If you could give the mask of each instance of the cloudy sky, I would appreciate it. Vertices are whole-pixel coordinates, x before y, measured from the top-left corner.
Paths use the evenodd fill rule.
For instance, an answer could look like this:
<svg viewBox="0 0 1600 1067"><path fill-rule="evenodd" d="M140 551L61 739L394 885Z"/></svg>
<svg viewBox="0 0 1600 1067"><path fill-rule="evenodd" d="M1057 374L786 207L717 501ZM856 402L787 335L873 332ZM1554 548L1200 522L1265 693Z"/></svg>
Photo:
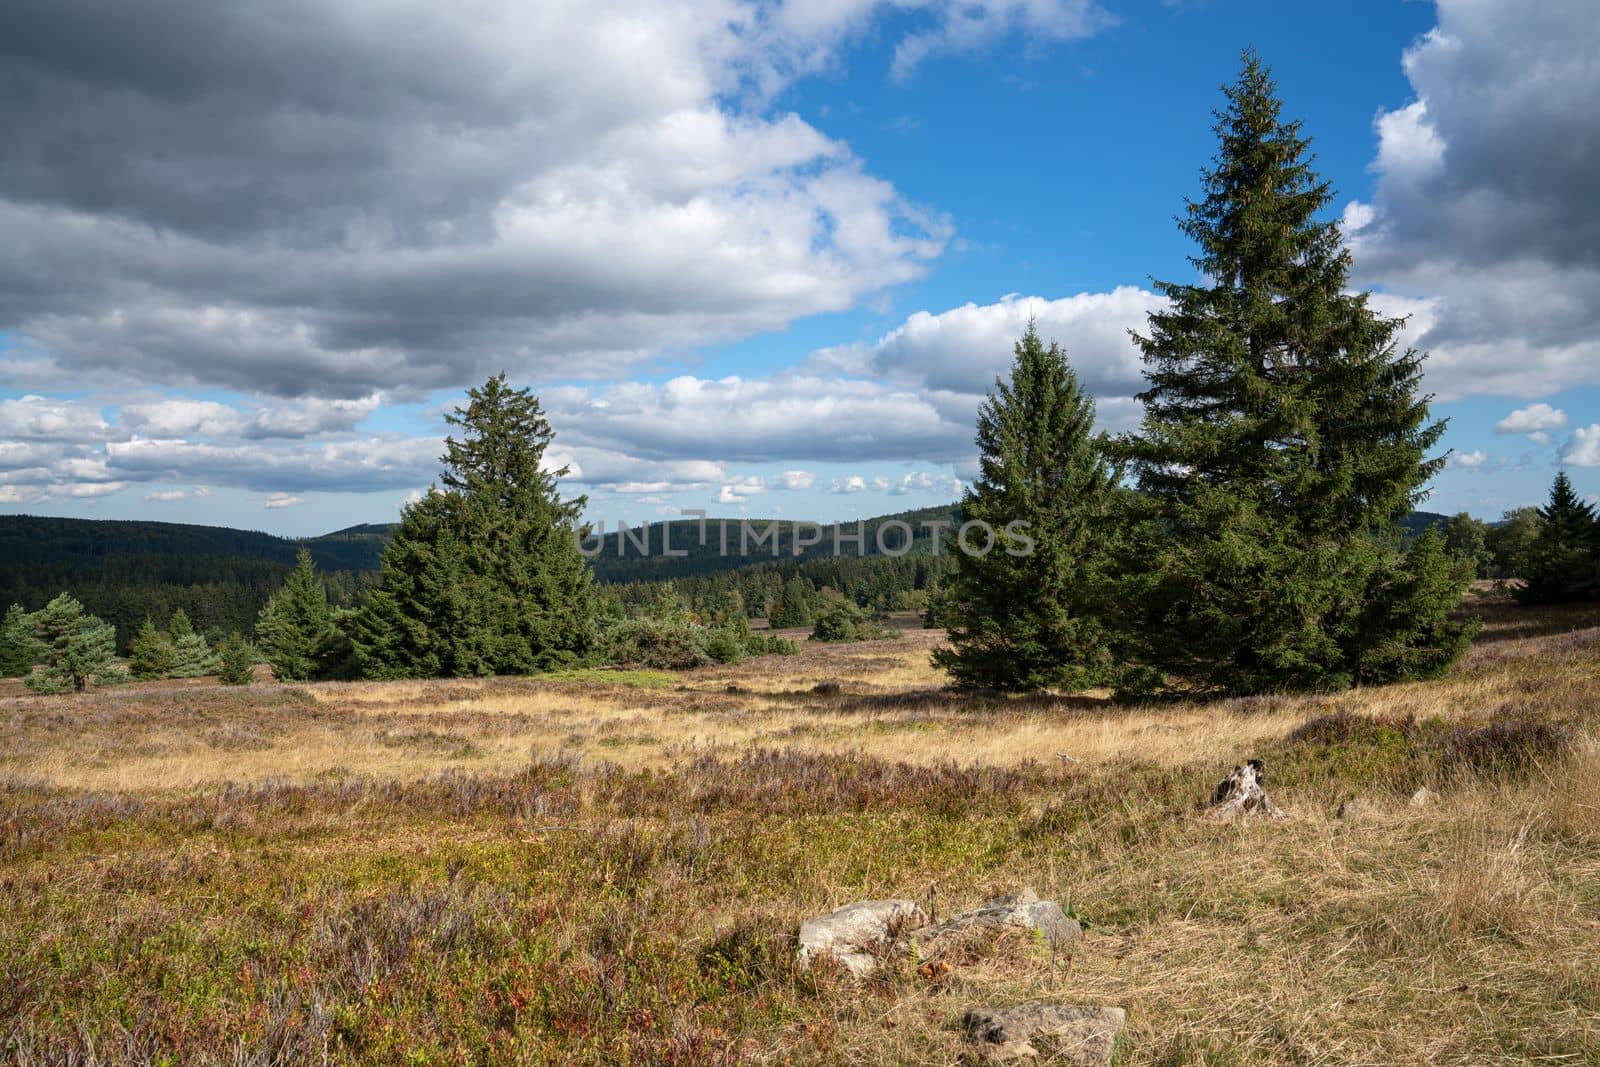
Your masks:
<svg viewBox="0 0 1600 1067"><path fill-rule="evenodd" d="M683 0L457 0L8 0L0 9L0 510L204 522L302 534L394 518L401 503L435 477L444 410L497 369L540 392L592 517L635 521L701 507L713 514L845 518L949 501L973 466L972 415L1028 315L1065 346L1114 430L1136 423L1139 361L1126 336L1152 305L1151 277L1186 279L1188 248L1172 222L1211 151L1210 112L1247 43L1274 65L1290 112L1306 120L1356 254L1357 282L1409 319L1453 451L1429 507L1486 516L1541 499L1558 465L1589 495L1600 493L1600 198L1600 25L1588 0L1466 0L1328 6L1213 0Z"/></svg>

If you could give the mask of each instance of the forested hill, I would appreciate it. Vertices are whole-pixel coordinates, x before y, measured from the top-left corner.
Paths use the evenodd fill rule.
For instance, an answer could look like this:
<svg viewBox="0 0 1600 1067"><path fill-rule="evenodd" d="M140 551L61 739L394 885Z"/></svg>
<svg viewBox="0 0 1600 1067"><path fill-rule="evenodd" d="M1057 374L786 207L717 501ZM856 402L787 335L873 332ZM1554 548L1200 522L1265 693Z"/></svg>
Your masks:
<svg viewBox="0 0 1600 1067"><path fill-rule="evenodd" d="M214 635L236 629L249 632L262 605L287 574L301 546L309 548L323 573L335 603L354 603L374 577L389 526L359 526L304 541L230 528L157 522L16 516L0 516L0 607L16 602L33 611L64 590L75 594L91 612L117 625L121 643L147 615L161 622L181 607L201 630Z"/></svg>
<svg viewBox="0 0 1600 1067"><path fill-rule="evenodd" d="M234 629L249 632L262 605L284 578L301 547L309 548L336 604L357 604L374 580L392 524L362 524L314 538L296 539L230 528L158 522L77 519L0 515L0 610L13 602L35 611L63 590L73 593L93 613L116 625L122 643L146 616L162 622L181 607L201 630L215 637ZM816 587L829 586L854 595L883 585L871 598L877 602L937 580L940 561L930 560L935 524L954 519L953 504L862 520L863 542L855 544L856 523L841 524L839 558L835 558L834 527L787 520L750 520L743 534L739 519L707 519L705 544L701 545L699 520L687 519L632 529L620 539L616 525L607 524L604 543L590 561L597 581L617 586L626 600L652 597L648 583L676 580L687 597L718 596L739 587L750 611L760 613L785 582L799 575ZM1404 525L1413 534L1445 517L1418 511ZM909 526L914 538L902 556L904 532L895 522ZM881 557L879 533L892 558Z"/></svg>

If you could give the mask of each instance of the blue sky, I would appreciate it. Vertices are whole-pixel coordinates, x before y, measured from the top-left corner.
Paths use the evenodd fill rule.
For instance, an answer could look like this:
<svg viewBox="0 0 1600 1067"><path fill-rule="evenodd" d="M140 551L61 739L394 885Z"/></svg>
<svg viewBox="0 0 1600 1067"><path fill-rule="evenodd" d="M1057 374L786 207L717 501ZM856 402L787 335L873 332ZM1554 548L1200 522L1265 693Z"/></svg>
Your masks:
<svg viewBox="0 0 1600 1067"><path fill-rule="evenodd" d="M971 415L1029 313L1068 349L1112 429L1133 426L1139 367L1124 334L1150 307L1149 278L1187 278L1189 246L1173 223L1213 148L1210 113L1248 44L1273 65L1288 113L1304 120L1356 252L1357 282L1411 322L1409 339L1435 353L1427 377L1453 453L1426 508L1490 517L1542 498L1559 464L1586 495L1600 494L1599 212L1585 191L1600 151L1593 55L1600 37L1581 4L1550 4L1533 18L1511 3L1359 4L1009 2L803 5L699 0L669 14L631 2L541 10L482 0L419 32L403 5L350 2L328 25L307 25L280 6L161 0L130 38L122 13L70 0L14 30L0 64L39 89L11 108L0 164L0 410L0 510L214 523L302 534L388 519L435 471L441 411L493 369L539 390L593 518L636 521L698 507L717 513L844 519L953 500L972 471ZM84 39L132 41L111 60ZM317 65L323 47L343 52L337 74Z"/></svg>

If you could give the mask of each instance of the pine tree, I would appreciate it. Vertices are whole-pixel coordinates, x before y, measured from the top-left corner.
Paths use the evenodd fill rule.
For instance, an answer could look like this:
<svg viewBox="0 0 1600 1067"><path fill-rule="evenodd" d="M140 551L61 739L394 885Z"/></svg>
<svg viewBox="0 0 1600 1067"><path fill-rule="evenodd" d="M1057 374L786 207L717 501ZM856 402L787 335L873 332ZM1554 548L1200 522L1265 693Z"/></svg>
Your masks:
<svg viewBox="0 0 1600 1067"><path fill-rule="evenodd" d="M998 381L977 417L980 474L965 495L960 508L964 522L987 524L997 542L985 553L986 535L976 534L967 551L953 544L954 568L942 592L938 616L948 628L952 647L934 652L933 662L949 671L959 687L1022 690L1087 688L1107 679L1111 662L1108 638L1093 601L1102 584L1104 546L1115 478L1094 435L1094 402L1081 387L1062 350L1053 341L1047 348L1031 323L1016 348L1009 382Z"/></svg>
<svg viewBox="0 0 1600 1067"><path fill-rule="evenodd" d="M445 418L461 434L447 439L440 486L406 508L383 557L382 582L351 627L354 659L362 673L375 677L458 676L523 673L578 662L595 648L595 604L588 571L574 535L585 499L562 500L556 482L567 470L545 470L541 463L554 435L532 391L508 387L503 373L469 391L468 404Z"/></svg>
<svg viewBox="0 0 1600 1067"><path fill-rule="evenodd" d="M166 677L173 671L175 660L175 650L168 636L156 627L148 614L130 645L129 654L129 668L134 678L142 680L152 680Z"/></svg>
<svg viewBox="0 0 1600 1067"><path fill-rule="evenodd" d="M281 587L264 606L256 623L257 645L279 681L300 681L318 677L319 651L329 638L332 622L325 589L317 573L310 552L302 548L298 556L297 563Z"/></svg>
<svg viewBox="0 0 1600 1067"><path fill-rule="evenodd" d="M7 611L0 625L0 677L23 677L28 675L41 655L41 649L34 632L35 628L32 620L21 604L13 604Z"/></svg>
<svg viewBox="0 0 1600 1067"><path fill-rule="evenodd" d="M769 624L773 629L804 627L810 626L813 620L812 603L816 593L809 580L797 574L783 584L781 598L769 618Z"/></svg>
<svg viewBox="0 0 1600 1067"><path fill-rule="evenodd" d="M203 636L195 632L186 613L180 608L175 610L167 629L171 639L172 657L169 674L175 678L189 678L206 676L215 673L218 668L216 656L209 644Z"/></svg>
<svg viewBox="0 0 1600 1067"><path fill-rule="evenodd" d="M1528 553L1524 585L1515 592L1519 600L1529 604L1570 602L1590 598L1600 586L1600 527L1597 523L1594 507L1579 498L1563 470L1555 477L1547 506L1538 510L1538 532Z"/></svg>
<svg viewBox="0 0 1600 1067"><path fill-rule="evenodd" d="M1134 335L1147 363L1142 431L1121 442L1141 488L1142 519L1125 555L1121 629L1125 653L1149 666L1142 685L1237 693L1329 689L1444 670L1462 645L1437 586L1463 591L1471 573L1460 562L1421 544L1402 554L1398 520L1412 509L1443 460L1428 457L1444 429L1418 394L1423 355L1395 344L1403 320L1378 316L1365 295L1346 292L1351 262L1336 222L1322 217L1334 194L1314 172L1300 123L1284 121L1270 73L1249 51L1238 83L1224 88L1227 107L1217 115L1218 152L1180 228L1199 245L1197 283L1157 283L1171 306L1149 317L1149 336Z"/></svg>
<svg viewBox="0 0 1600 1067"><path fill-rule="evenodd" d="M43 668L26 679L28 686L38 692L83 691L92 682L98 686L122 679L115 658L115 628L85 612L82 605L69 594L63 592L32 616L36 636L43 648Z"/></svg>
<svg viewBox="0 0 1600 1067"><path fill-rule="evenodd" d="M254 680L255 651L238 631L233 631L221 645L218 654L219 666L218 673L221 684L233 686L248 685Z"/></svg>

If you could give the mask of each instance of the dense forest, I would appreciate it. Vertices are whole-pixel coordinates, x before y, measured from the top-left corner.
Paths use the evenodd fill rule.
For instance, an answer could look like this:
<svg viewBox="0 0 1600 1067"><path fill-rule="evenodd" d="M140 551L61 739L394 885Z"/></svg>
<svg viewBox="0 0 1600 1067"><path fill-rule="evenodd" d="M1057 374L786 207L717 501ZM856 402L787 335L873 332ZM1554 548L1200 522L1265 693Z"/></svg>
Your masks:
<svg viewBox="0 0 1600 1067"><path fill-rule="evenodd" d="M236 629L248 633L271 593L283 584L301 547L309 549L335 608L359 605L373 583L392 524L365 524L303 540L229 528L156 522L75 519L12 515L0 518L0 606L16 603L33 612L67 590L93 614L116 626L118 647L125 649L145 617L164 621L180 608L213 641ZM933 524L954 521L954 505L894 513L861 521L861 547L854 522L839 525L840 553L834 556L834 526L775 520L777 538L768 535L766 520L751 520L747 554L740 554L740 520L707 519L707 544L699 545L699 520L687 519L629 529L619 550L616 527L608 527L603 548L588 563L596 581L611 588L611 602L631 614L658 603L667 585L689 611L708 616L735 610L754 620L772 617L777 625L807 626L825 588L859 604L879 611L921 609L947 569L948 556L934 554ZM1417 511L1405 525L1414 532L1448 521L1445 516ZM907 548L899 527L882 528L896 521L907 524L915 536ZM722 555L720 533L725 520L728 551ZM663 556L663 543L686 555ZM890 554L879 553L879 531ZM797 530L803 547L795 553Z"/></svg>

